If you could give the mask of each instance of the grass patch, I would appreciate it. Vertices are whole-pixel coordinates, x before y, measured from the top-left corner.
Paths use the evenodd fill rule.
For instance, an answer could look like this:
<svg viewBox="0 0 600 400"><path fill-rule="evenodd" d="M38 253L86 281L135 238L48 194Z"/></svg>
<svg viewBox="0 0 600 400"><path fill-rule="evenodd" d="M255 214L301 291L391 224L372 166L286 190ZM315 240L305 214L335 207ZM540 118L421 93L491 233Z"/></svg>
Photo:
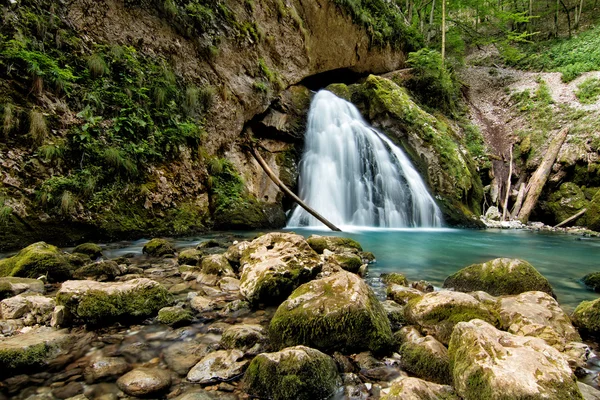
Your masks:
<svg viewBox="0 0 600 400"><path fill-rule="evenodd" d="M594 78L588 78L578 85L578 89L575 93L578 100L583 104L593 104L597 101L600 96L600 79Z"/></svg>
<svg viewBox="0 0 600 400"><path fill-rule="evenodd" d="M47 138L48 134L48 130L44 116L41 112L35 110L31 110L29 117L30 123L29 131L29 135L35 144L41 144Z"/></svg>

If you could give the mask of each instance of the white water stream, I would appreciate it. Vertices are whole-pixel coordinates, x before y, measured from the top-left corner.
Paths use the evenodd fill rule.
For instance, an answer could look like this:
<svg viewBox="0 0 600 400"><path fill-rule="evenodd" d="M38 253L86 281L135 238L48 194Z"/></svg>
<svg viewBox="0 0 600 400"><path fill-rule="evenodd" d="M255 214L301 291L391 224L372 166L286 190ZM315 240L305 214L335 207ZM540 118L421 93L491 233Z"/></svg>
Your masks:
<svg viewBox="0 0 600 400"><path fill-rule="evenodd" d="M322 89L314 97L309 111L304 153L300 164L299 197L335 225L396 228L407 227L438 227L442 225L442 215L418 173L402 150L396 146L384 135L368 125L354 105ZM297 205L288 222L288 227L307 226L323 226L320 222Z"/></svg>

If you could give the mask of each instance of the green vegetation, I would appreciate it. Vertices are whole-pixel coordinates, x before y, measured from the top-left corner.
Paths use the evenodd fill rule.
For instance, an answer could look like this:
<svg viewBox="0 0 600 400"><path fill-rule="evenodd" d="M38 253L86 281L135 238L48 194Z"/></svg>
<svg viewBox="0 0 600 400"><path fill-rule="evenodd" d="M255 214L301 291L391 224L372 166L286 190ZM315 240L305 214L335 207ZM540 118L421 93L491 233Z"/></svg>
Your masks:
<svg viewBox="0 0 600 400"><path fill-rule="evenodd" d="M71 277L71 267L67 259L57 247L41 242L37 242L21 250L15 255L0 261L0 276L11 276L37 279L41 276L46 276L50 282L61 282Z"/></svg>
<svg viewBox="0 0 600 400"><path fill-rule="evenodd" d="M575 94L579 101L583 104L593 104L597 101L600 96L600 79L594 78L588 78L578 85L578 89Z"/></svg>

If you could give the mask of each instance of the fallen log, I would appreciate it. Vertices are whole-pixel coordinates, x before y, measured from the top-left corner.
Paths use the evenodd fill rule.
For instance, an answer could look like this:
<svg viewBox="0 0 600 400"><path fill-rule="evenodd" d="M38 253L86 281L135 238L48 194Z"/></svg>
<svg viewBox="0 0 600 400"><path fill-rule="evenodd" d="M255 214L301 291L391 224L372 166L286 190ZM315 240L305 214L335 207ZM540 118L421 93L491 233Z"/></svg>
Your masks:
<svg viewBox="0 0 600 400"><path fill-rule="evenodd" d="M584 214L587 210L587 208L585 208L583 209L574 215L566 219L558 224L553 227L556 228L557 228L562 226L579 217Z"/></svg>
<svg viewBox="0 0 600 400"><path fill-rule="evenodd" d="M272 181L285 193L289 196L309 213L332 230L340 232L342 231L334 225L305 203L295 194L276 176L256 149L252 145L248 145L251 153Z"/></svg>
<svg viewBox="0 0 600 400"><path fill-rule="evenodd" d="M519 212L523 201L526 186L524 182L522 182L519 188L518 194L510 217L512 219L510 220L515 219Z"/></svg>
<svg viewBox="0 0 600 400"><path fill-rule="evenodd" d="M541 163L537 170L533 174L527 186L525 200L518 215L518 219L523 223L527 223L530 215L536 205L545 184L551 171L551 169L567 136L569 130L568 126L559 131L551 142Z"/></svg>

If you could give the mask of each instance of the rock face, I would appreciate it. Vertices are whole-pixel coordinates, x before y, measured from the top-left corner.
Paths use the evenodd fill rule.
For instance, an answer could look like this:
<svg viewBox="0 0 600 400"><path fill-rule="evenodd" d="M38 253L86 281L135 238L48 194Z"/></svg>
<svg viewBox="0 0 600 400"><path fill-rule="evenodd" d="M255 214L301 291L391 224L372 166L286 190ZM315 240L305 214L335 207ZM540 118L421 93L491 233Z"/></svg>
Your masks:
<svg viewBox="0 0 600 400"><path fill-rule="evenodd" d="M297 346L284 349L278 352L261 354L254 358L245 374L243 382L245 388L248 393L254 396L276 400L285 400L289 399L306 400L329 398L341 384L336 365L333 359L317 350L303 346Z"/></svg>
<svg viewBox="0 0 600 400"><path fill-rule="evenodd" d="M547 201L544 205L553 217L553 221L557 224L563 221L579 212L589 204L584 193L581 188L572 182L564 182L558 190L551 193ZM585 217L581 217L573 222L577 224L585 219Z"/></svg>
<svg viewBox="0 0 600 400"><path fill-rule="evenodd" d="M0 260L0 276L10 276L32 278L36 279L41 276L47 276L48 280L52 282L59 282L68 279L71 275L71 267L65 255L56 247L43 242L37 242L21 250L14 256Z"/></svg>
<svg viewBox="0 0 600 400"><path fill-rule="evenodd" d="M240 259L241 265L240 292L251 303L277 304L284 299L296 288L303 283L313 278L321 270L321 261L318 255L309 246L302 236L288 233L269 233L251 242Z"/></svg>
<svg viewBox="0 0 600 400"><path fill-rule="evenodd" d="M188 372L187 377L188 381L203 384L213 383L228 380L242 373L247 365L247 361L241 361L244 355L243 351L237 350L220 350L207 355L201 360Z"/></svg>
<svg viewBox="0 0 600 400"><path fill-rule="evenodd" d="M416 378L405 377L394 381L388 393L381 397L382 400L437 400L441 399L448 400L459 400L459 398L454 392L451 386L437 384Z"/></svg>
<svg viewBox="0 0 600 400"><path fill-rule="evenodd" d="M287 300L280 305L271 321L269 330L273 344L280 348L302 344L325 351L341 351L350 352L368 350L378 353L389 351L392 341L390 323L382 306L366 283L356 275L344 271L322 279L312 281L301 286L293 292Z"/></svg>
<svg viewBox="0 0 600 400"><path fill-rule="evenodd" d="M568 342L581 340L578 333L571 323L569 316L562 310L557 302L547 294L542 292L526 292L516 296L509 296L498 299L497 309L500 320L500 328L516 335L537 337L544 340L548 344L562 351Z"/></svg>
<svg viewBox="0 0 600 400"><path fill-rule="evenodd" d="M530 291L540 291L545 292L555 297L550 283L530 264L524 260L503 258L499 258L480 264L474 264L465 268L450 276L444 282L443 287L465 292L480 291L486 292L494 296L507 295L512 295Z"/></svg>
<svg viewBox="0 0 600 400"><path fill-rule="evenodd" d="M469 294L449 291L439 291L425 294L409 301L405 309L405 315L408 321L413 324L418 325L423 332L431 335L444 344L448 344L455 325L459 322L478 318L496 324L498 317L491 312L479 301Z"/></svg>
<svg viewBox="0 0 600 400"><path fill-rule="evenodd" d="M92 281L68 281L63 283L56 297L58 303L64 305L69 313L77 320L91 324L106 323L127 318L138 318L150 316L156 313L171 302L171 297L168 291L161 285L154 281L144 278L140 278L124 282L104 283Z"/></svg>
<svg viewBox="0 0 600 400"><path fill-rule="evenodd" d="M572 399L584 399L579 391L576 380L565 358L555 349L548 345L541 339L514 335L500 331L484 321L475 320L457 324L452 334L449 350L452 373L456 392L465 400L480 399Z"/></svg>
<svg viewBox="0 0 600 400"><path fill-rule="evenodd" d="M583 301L577 306L572 315L572 320L574 325L579 328L582 334L591 335L596 337L600 336L600 298L592 301Z"/></svg>

